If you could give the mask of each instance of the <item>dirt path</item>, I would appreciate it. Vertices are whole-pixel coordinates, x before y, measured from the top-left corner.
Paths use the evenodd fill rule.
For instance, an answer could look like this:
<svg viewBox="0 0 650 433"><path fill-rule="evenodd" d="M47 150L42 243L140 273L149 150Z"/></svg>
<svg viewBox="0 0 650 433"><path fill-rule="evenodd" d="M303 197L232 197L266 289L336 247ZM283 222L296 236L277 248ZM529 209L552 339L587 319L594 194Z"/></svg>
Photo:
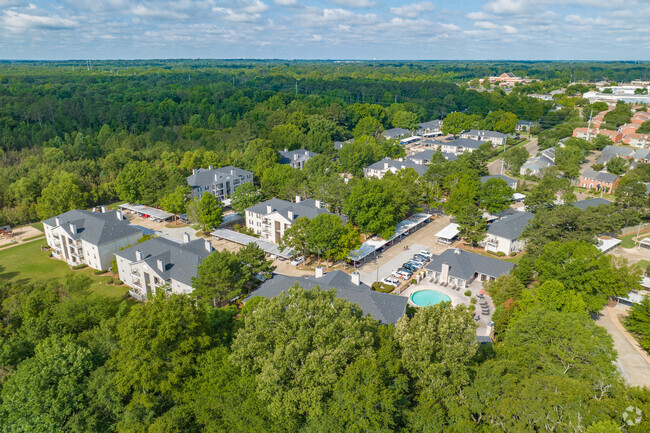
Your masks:
<svg viewBox="0 0 650 433"><path fill-rule="evenodd" d="M44 236L43 232L29 225L27 226L18 227L13 229L13 238L5 237L0 237L0 248L10 248L19 245L23 243L29 238L29 241L34 240L39 236Z"/></svg>

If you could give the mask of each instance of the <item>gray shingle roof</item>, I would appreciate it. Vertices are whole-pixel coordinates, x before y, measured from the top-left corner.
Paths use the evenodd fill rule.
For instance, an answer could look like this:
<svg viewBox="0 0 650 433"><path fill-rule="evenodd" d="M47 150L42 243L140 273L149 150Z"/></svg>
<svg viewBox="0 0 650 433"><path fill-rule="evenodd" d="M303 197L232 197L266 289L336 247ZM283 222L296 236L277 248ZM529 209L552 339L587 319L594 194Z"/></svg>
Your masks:
<svg viewBox="0 0 650 433"><path fill-rule="evenodd" d="M406 310L407 298L399 296L372 291L368 285L362 283L358 286L352 283L349 275L342 271L337 270L326 273L323 277L318 278L314 276L308 277L296 277L277 274L271 279L264 282L258 289L251 293L247 299L257 296L272 298L287 290L296 283L303 288L307 290L319 287L324 290L336 289L337 297L357 304L363 311L364 315L371 315L382 323L396 323L404 314Z"/></svg>
<svg viewBox="0 0 650 433"><path fill-rule="evenodd" d="M597 172L591 169L587 169L582 173L581 177L588 178L598 180L602 182L611 183L615 181L619 177L616 175L607 173Z"/></svg>
<svg viewBox="0 0 650 433"><path fill-rule="evenodd" d="M572 206L580 208L582 210L584 210L590 207L602 205L600 204L610 204L613 202L600 198L590 198L573 203Z"/></svg>
<svg viewBox="0 0 650 433"><path fill-rule="evenodd" d="M632 156L635 152L635 150L631 148L622 147L618 146L608 145L602 150L602 155L613 156L628 157Z"/></svg>
<svg viewBox="0 0 650 433"><path fill-rule="evenodd" d="M381 160L366 167L366 169L381 170L385 170L386 164L391 167L397 170L401 170L405 168L413 168L418 174L423 175L428 169L426 165L419 164L407 158L402 161L394 160L389 158L385 158Z"/></svg>
<svg viewBox="0 0 650 433"><path fill-rule="evenodd" d="M486 130L478 130L472 129L461 134L461 138L464 135L479 136L489 138L504 138L507 136L504 134L499 132Z"/></svg>
<svg viewBox="0 0 650 433"><path fill-rule="evenodd" d="M280 164L289 164L293 162L306 161L318 155L317 153L304 149L297 149L299 150L287 151L279 151L280 157Z"/></svg>
<svg viewBox="0 0 650 433"><path fill-rule="evenodd" d="M219 184L226 180L233 179L239 179L241 175L246 179L248 175L252 175L252 172L231 166L226 166L215 169L199 169L194 173L187 177L187 182L190 187L194 187Z"/></svg>
<svg viewBox="0 0 650 433"><path fill-rule="evenodd" d="M442 125L443 121L438 119L436 120L432 120L427 122L419 123L418 126L422 129L439 129Z"/></svg>
<svg viewBox="0 0 650 433"><path fill-rule="evenodd" d="M197 275L197 267L211 252L206 249L205 239L199 239L181 244L165 238L154 238L118 252L114 255L122 257L132 262L136 262L136 251L142 251L145 263L160 276L164 280L172 279L191 286L191 279ZM163 259L165 263L165 271L161 272L157 266L157 259Z"/></svg>
<svg viewBox="0 0 650 433"><path fill-rule="evenodd" d="M448 249L438 256L433 258L426 268L433 271L441 272L443 264L449 264L449 276L456 277L465 280L470 279L476 272L497 278L502 275L508 274L515 264L508 262L499 260L485 256L469 252L457 248L455 249Z"/></svg>
<svg viewBox="0 0 650 433"><path fill-rule="evenodd" d="M530 220L534 218L534 214L527 212L518 212L514 214L506 216L488 226L487 233L496 236L511 240L517 239L521 234Z"/></svg>
<svg viewBox="0 0 650 433"><path fill-rule="evenodd" d="M59 217L61 226L72 239L81 239L94 245L100 245L130 236L138 233L142 234L142 231L129 223L126 219L122 220L118 219L117 214L118 211L111 211L104 213L92 212L85 210L72 210L43 221L43 223L56 228L56 218ZM74 234L70 230L69 224L75 224L78 233Z"/></svg>
<svg viewBox="0 0 650 433"><path fill-rule="evenodd" d="M512 189L516 189L517 185L517 180L513 178L503 175L488 175L480 178L481 183L485 183L489 180L495 178L501 179L505 181Z"/></svg>
<svg viewBox="0 0 650 433"><path fill-rule="evenodd" d="M465 138L457 138L457 139L444 143L444 145L449 146L468 148L474 149L478 149L483 143L479 141L471 139Z"/></svg>
<svg viewBox="0 0 650 433"><path fill-rule="evenodd" d="M645 160L650 159L650 149L637 149L633 156L633 159L638 160Z"/></svg>
<svg viewBox="0 0 650 433"><path fill-rule="evenodd" d="M447 153L432 149L428 149L423 151L416 153L406 158L415 162L419 164L419 161L423 161L426 163L430 162L433 158L433 154L439 153L443 155L444 159L454 161L457 159L456 155L451 153Z"/></svg>
<svg viewBox="0 0 650 433"><path fill-rule="evenodd" d="M389 139L396 138L398 138L402 136L407 135L411 133L412 132L408 130L403 128L393 128L385 130L382 134L383 136Z"/></svg>
<svg viewBox="0 0 650 433"><path fill-rule="evenodd" d="M321 214L330 213L325 207L318 208L315 201L311 199L307 199L303 200L298 203L294 203L284 200L273 198L248 208L245 210L259 214L266 215L268 214L268 210L267 206L271 206L273 212L277 212L288 220L288 212L293 210L294 219L296 219L303 216L311 219Z"/></svg>

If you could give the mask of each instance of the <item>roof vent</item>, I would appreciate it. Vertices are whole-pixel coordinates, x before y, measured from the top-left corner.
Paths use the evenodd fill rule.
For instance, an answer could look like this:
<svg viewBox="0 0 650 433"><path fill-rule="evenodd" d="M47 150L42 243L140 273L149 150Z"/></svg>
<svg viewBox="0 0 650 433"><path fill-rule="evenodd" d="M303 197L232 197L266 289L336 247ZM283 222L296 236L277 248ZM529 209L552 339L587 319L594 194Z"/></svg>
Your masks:
<svg viewBox="0 0 650 433"><path fill-rule="evenodd" d="M100 208L100 212L102 213L106 213L107 211L107 207L105 206L101 206Z"/></svg>
<svg viewBox="0 0 650 433"><path fill-rule="evenodd" d="M209 165L209 170L213 170L214 168L214 166L213 165Z"/></svg>
<svg viewBox="0 0 650 433"><path fill-rule="evenodd" d="M230 170L230 174L233 175L235 175L235 169L234 168Z"/></svg>
<svg viewBox="0 0 650 433"><path fill-rule="evenodd" d="M460 248L456 247L454 251L455 254L460 254Z"/></svg>
<svg viewBox="0 0 650 433"><path fill-rule="evenodd" d="M273 209L271 205L267 205L267 214L268 214L272 213Z"/></svg>
<svg viewBox="0 0 650 433"><path fill-rule="evenodd" d="M291 221L295 220L294 219L294 214L293 210L289 210L288 213L288 219Z"/></svg>
<svg viewBox="0 0 650 433"><path fill-rule="evenodd" d="M320 209L322 208L322 204L320 200L315 200L315 204L316 208Z"/></svg>
<svg viewBox="0 0 650 433"><path fill-rule="evenodd" d="M301 201L301 196L297 195L296 194L295 201L296 203L300 203Z"/></svg>
<svg viewBox="0 0 650 433"><path fill-rule="evenodd" d="M121 211L117 210L119 211L116 211L116 216L118 220L123 221L125 218L124 219L124 215Z"/></svg>
<svg viewBox="0 0 650 433"><path fill-rule="evenodd" d="M319 266L315 268L315 276L316 278L320 278L323 277L324 273L324 268L320 266Z"/></svg>
<svg viewBox="0 0 650 433"><path fill-rule="evenodd" d="M288 152L288 148L284 148L284 152Z"/></svg>
<svg viewBox="0 0 650 433"><path fill-rule="evenodd" d="M183 235L183 239L184 243L189 243L190 241L190 234L188 233L184 233Z"/></svg>
<svg viewBox="0 0 650 433"><path fill-rule="evenodd" d="M206 251L210 252L214 251L214 249L210 241L206 239L204 242L204 246L206 250Z"/></svg>
<svg viewBox="0 0 650 433"><path fill-rule="evenodd" d="M198 171L197 169L192 169L192 174L195 175L199 172Z"/></svg>

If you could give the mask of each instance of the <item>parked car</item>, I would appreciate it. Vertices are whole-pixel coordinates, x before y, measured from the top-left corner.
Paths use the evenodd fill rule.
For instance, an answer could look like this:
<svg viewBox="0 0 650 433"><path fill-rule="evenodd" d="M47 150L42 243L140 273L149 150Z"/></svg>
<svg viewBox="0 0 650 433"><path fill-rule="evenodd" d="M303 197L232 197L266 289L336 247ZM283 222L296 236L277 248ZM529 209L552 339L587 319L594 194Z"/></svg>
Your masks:
<svg viewBox="0 0 650 433"><path fill-rule="evenodd" d="M426 259L419 258L415 258L415 257L408 261L412 262L417 263L423 266L428 262Z"/></svg>
<svg viewBox="0 0 650 433"><path fill-rule="evenodd" d="M416 267L411 265L407 263L406 263L402 265L403 270L404 269L407 269L408 271L413 273L413 272L417 271L417 269Z"/></svg>
<svg viewBox="0 0 650 433"><path fill-rule="evenodd" d="M401 268L397 271L400 275L400 278L407 279L411 278L412 274L412 272L407 269L403 268Z"/></svg>
<svg viewBox="0 0 650 433"><path fill-rule="evenodd" d="M418 270L422 268L423 266L423 264L421 263L410 261L412 262L408 262L410 265L414 267Z"/></svg>
<svg viewBox="0 0 650 433"><path fill-rule="evenodd" d="M427 262L430 260L429 258L421 254L417 254L413 256L414 261L415 260Z"/></svg>
<svg viewBox="0 0 650 433"><path fill-rule="evenodd" d="M399 280L398 280L394 278L387 277L383 279L382 278L382 283L388 284L390 285L397 286L400 284Z"/></svg>
<svg viewBox="0 0 650 433"><path fill-rule="evenodd" d="M425 249L420 251L419 254L425 257L429 260L431 260L432 256L432 253L428 250Z"/></svg>
<svg viewBox="0 0 650 433"><path fill-rule="evenodd" d="M300 256L291 261L290 264L293 266L297 266L305 261L304 257Z"/></svg>

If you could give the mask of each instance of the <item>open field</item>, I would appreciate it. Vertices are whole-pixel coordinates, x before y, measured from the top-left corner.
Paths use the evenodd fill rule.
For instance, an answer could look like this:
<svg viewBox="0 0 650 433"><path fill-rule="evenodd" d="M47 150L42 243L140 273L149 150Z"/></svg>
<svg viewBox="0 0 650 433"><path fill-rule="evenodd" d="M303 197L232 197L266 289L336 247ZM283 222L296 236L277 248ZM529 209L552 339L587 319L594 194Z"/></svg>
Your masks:
<svg viewBox="0 0 650 433"><path fill-rule="evenodd" d="M62 282L67 274L73 272L89 275L94 280L90 291L107 296L120 297L126 294L128 286L121 286L107 285L106 282L112 277L91 275L93 270L89 268L73 271L65 262L47 257L49 252L40 250L43 240L37 240L6 249L0 250L0 280L8 280L14 282L29 283L57 281Z"/></svg>

